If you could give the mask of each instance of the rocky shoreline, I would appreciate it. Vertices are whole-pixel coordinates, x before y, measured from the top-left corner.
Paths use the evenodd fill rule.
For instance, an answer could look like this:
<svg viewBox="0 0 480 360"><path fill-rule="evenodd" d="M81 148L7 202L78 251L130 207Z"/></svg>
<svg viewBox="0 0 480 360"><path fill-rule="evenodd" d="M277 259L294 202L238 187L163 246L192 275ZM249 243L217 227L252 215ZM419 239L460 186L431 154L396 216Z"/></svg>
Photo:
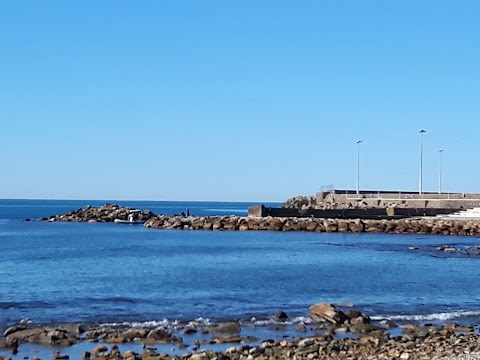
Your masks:
<svg viewBox="0 0 480 360"><path fill-rule="evenodd" d="M447 356L455 356L469 354L480 354L480 335L476 334L473 327L463 327L453 323L437 327L427 324L420 326L416 324L401 325L395 335L389 330L398 326L387 320L373 322L369 316L351 308L353 304L344 303L337 306L327 303L313 304L309 309L310 322L298 324L296 330L298 336L290 337L282 336L282 323L289 320L288 315L283 312L275 314L276 323L279 330L277 338L261 340L253 336L245 336L242 332L245 325L235 321L211 324L194 321L167 326L148 327L110 326L84 326L73 324L62 325L55 327L40 327L25 321L5 329L4 338L0 340L0 349L8 350L15 356L20 346L27 343L51 346L53 351L57 347L61 347L62 351L53 353L53 360L67 360L69 346L83 342L89 350L83 352L81 359L126 360L187 360L240 359L245 360L292 359L436 359ZM163 343L182 352L182 355L170 354L157 350ZM128 348L129 344L142 345L141 350L136 352ZM210 345L229 344L222 350L213 350ZM200 333L204 339L195 338ZM38 356L31 360L40 360ZM310 335L304 335L308 330Z"/></svg>

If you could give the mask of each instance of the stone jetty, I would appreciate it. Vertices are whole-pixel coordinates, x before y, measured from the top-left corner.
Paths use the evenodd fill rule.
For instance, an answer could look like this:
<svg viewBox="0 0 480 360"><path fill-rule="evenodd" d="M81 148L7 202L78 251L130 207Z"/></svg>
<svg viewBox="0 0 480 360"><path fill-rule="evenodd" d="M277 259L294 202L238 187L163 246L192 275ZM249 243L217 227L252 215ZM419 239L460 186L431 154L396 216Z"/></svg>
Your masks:
<svg viewBox="0 0 480 360"><path fill-rule="evenodd" d="M115 204L105 204L105 205L98 207L87 206L87 207L72 211L70 211L62 215L55 215L38 219L41 221L47 221L52 222L56 221L75 222L112 222L116 220L127 220L130 214L135 214L135 220L140 221L146 221L156 216L154 213L148 210L139 210L128 207L122 207Z"/></svg>
<svg viewBox="0 0 480 360"><path fill-rule="evenodd" d="M480 221L467 221L436 218L416 218L392 220L332 219L312 218L254 217L224 216L216 217L192 217L170 216L156 216L148 220L144 226L149 228L189 230L233 230L246 231L250 230L259 231L265 230L270 231L297 231L339 233L383 233L402 234L406 233L448 235L480 235Z"/></svg>
<svg viewBox="0 0 480 360"><path fill-rule="evenodd" d="M100 207L88 207L68 212L63 215L55 215L38 219L42 221L91 222L112 222L116 219L127 220L129 214L135 213L136 220L145 222L144 227L158 229L197 230L262 231L296 231L338 233L378 233L409 234L464 235L480 236L480 221L441 218L435 217L373 220L363 219L308 218L288 217L253 217L231 216L178 216L156 215L148 210L139 210L127 207L122 207L112 204L106 204Z"/></svg>

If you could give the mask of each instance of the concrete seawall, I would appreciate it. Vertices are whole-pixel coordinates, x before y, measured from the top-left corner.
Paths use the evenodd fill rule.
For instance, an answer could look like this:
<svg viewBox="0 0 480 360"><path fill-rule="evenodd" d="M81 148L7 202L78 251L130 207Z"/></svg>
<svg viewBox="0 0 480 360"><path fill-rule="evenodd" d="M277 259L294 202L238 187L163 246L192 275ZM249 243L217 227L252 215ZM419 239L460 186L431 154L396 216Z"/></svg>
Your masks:
<svg viewBox="0 0 480 360"><path fill-rule="evenodd" d="M417 234L458 235L467 235L480 236L480 221L445 220L437 218L417 219L380 220L342 219L297 218L283 217L265 217L261 218L232 216L216 217L193 217L159 216L150 219L145 223L145 227L159 229L198 230L206 230L271 231L297 231L338 233L379 233L406 234L410 233Z"/></svg>
<svg viewBox="0 0 480 360"><path fill-rule="evenodd" d="M324 218L347 219L397 219L427 216L435 216L441 214L449 214L455 212L456 208L368 208L346 209L318 209L310 208L306 209L290 208L283 208L266 207L263 205L257 205L248 208L248 215L255 217L265 217L269 216L276 217L303 217Z"/></svg>
<svg viewBox="0 0 480 360"><path fill-rule="evenodd" d="M370 191L360 191L357 195L354 191L329 189L329 191L318 192L316 195L298 196L289 199L284 202L282 208L296 208L301 210L314 209L322 210L341 209L385 209L392 208L415 209L431 209L435 210L454 209L458 210L476 207L480 207L480 194L450 193L426 193L420 194L412 192Z"/></svg>

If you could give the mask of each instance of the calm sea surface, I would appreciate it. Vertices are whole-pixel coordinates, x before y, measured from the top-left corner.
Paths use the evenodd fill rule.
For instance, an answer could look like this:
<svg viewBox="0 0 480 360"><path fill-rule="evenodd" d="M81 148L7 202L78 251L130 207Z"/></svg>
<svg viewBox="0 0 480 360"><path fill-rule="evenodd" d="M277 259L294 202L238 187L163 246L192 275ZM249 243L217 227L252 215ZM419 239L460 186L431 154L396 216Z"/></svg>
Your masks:
<svg viewBox="0 0 480 360"><path fill-rule="evenodd" d="M267 319L280 309L294 316L307 316L309 304L324 301L331 302L352 301L360 309L371 315L401 320L443 321L448 320L474 322L480 318L480 259L442 254L434 251L434 247L448 243L457 246L480 245L479 238L432 236L368 234L330 234L287 232L228 232L157 230L114 224L59 223L25 222L20 220L62 213L88 205L101 205L106 201L60 201L0 200L0 328L26 317L43 324L67 322L105 323L195 319L200 317L214 319ZM193 215L245 215L249 203L181 202L120 202L116 203L167 214L179 213L188 207ZM412 245L420 245L420 251L407 250Z"/></svg>

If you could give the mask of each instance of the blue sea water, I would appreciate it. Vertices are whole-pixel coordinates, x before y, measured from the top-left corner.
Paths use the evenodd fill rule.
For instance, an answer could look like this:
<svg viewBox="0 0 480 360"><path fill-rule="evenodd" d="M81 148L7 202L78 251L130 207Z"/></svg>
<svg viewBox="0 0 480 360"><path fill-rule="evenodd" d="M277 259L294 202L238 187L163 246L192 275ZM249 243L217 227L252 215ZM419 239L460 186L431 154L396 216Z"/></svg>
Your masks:
<svg viewBox="0 0 480 360"><path fill-rule="evenodd" d="M388 317L400 321L465 321L474 324L480 317L480 293L476 282L480 275L480 258L438 253L434 248L445 243L459 246L480 245L476 237L373 234L335 234L292 232L255 232L158 230L112 224L25 222L21 219L59 214L88 205L100 205L106 201L0 200L0 329L25 317L42 324L71 322L96 323L140 322L168 320L192 320L200 317L214 320L233 319L267 319L281 309L291 316L307 316L310 304L325 301L335 303L350 301L359 309L378 318ZM250 203L172 202L119 202L115 203L168 214L179 213L188 207L193 215L245 214ZM408 250L408 246L420 246L419 250Z"/></svg>

